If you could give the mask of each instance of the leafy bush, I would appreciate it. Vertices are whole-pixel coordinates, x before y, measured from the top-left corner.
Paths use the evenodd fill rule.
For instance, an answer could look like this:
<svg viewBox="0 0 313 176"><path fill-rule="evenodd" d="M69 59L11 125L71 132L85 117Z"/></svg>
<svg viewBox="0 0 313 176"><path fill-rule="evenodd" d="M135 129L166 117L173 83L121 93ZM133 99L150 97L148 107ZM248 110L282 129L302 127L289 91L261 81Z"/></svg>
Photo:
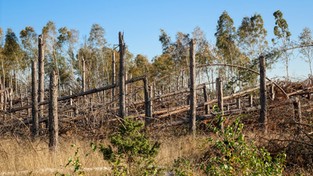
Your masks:
<svg viewBox="0 0 313 176"><path fill-rule="evenodd" d="M121 123L118 128L117 132L113 133L110 137L110 141L111 145L105 146L101 144L97 145L93 144L93 149L94 151L98 149L103 155L104 160L106 160L110 163L112 170L112 175L155 175L159 173L160 169L155 166L154 159L160 147L160 142L151 142L143 131L144 127L143 123L138 121L126 118L126 119L121 120Z"/></svg>
<svg viewBox="0 0 313 176"><path fill-rule="evenodd" d="M76 147L76 148L75 152L73 156L69 158L67 164L64 166L67 167L72 166L73 168L73 170L71 174L66 174L57 172L55 175L58 176L73 176L71 175L84 176L85 174L85 173L82 169L82 165L80 161L80 158L78 152L79 154L79 148L77 147L73 144L71 147L73 148Z"/></svg>
<svg viewBox="0 0 313 176"><path fill-rule="evenodd" d="M253 143L246 140L242 132L243 125L238 119L232 124L223 130L225 131L223 132L215 127L215 131L218 137L215 139L210 138L210 142L212 145L209 150L206 154L202 163L201 168L206 174L211 175L281 175L284 169L284 165L286 157L286 154L280 154L276 157L272 157L264 148L259 148Z"/></svg>
<svg viewBox="0 0 313 176"><path fill-rule="evenodd" d="M194 167L192 162L189 159L181 157L179 158L174 160L173 167L172 165L172 170L171 172L177 176L192 176L193 174L193 167Z"/></svg>

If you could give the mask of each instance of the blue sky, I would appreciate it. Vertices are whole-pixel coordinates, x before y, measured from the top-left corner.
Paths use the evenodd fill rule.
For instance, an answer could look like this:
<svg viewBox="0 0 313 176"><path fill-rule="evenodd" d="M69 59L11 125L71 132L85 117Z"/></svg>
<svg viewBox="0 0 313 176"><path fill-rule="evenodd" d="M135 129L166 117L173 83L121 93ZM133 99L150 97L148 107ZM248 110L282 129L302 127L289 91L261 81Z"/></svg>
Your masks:
<svg viewBox="0 0 313 176"><path fill-rule="evenodd" d="M27 26L33 26L38 34L44 25L50 20L55 22L58 27L66 27L79 30L81 39L89 33L92 24L97 23L104 27L106 32L105 37L110 45L118 42L117 37L118 31L124 31L125 35L125 40L131 52L135 54L143 54L147 56L151 59L155 56L161 54L161 45L158 40L159 32L161 28L174 38L177 31L191 33L196 26L199 26L205 33L208 40L214 44L215 40L214 35L218 18L225 9L234 20L236 28L241 22L243 16L250 16L256 13L261 14L265 22L265 28L268 30L269 40L272 36L272 31L274 24L273 12L279 9L283 12L285 18L289 24L289 28L293 35L292 38L296 39L304 27L308 27L313 30L313 0L303 0L299 1L291 0L153 0L121 0L117 1L109 0L9 0L0 0L0 27L5 30L10 27L17 33ZM290 63L290 75L300 77L308 74L309 70L308 65L297 58ZM281 64L277 64L271 73L273 75L284 75L284 69Z"/></svg>

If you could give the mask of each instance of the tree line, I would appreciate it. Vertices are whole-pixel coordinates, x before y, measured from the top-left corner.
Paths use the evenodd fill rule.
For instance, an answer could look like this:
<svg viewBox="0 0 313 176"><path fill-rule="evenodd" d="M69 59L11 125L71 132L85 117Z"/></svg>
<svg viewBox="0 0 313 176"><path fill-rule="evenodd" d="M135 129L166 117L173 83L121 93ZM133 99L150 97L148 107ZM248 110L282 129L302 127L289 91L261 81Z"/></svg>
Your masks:
<svg viewBox="0 0 313 176"><path fill-rule="evenodd" d="M205 33L200 27L196 27L190 35L182 32L178 32L173 40L164 29L160 29L159 40L162 46L162 53L150 60L146 56L139 54L135 56L128 50L125 51L126 71L128 77L134 77L142 75L148 75L150 80L156 77L161 77L172 74L175 75L181 75L188 74L185 70L189 64L189 43L192 38L195 40L196 63L199 65L204 64L222 63L242 66L256 70L258 69L258 58L261 54L270 53L275 53L267 58L266 62L269 67L273 64L279 61L284 61L287 80L289 77L289 64L291 52L283 49L299 44L303 46L312 44L312 31L308 28L304 28L296 41L291 40L291 33L287 21L280 10L278 10L272 14L276 22L272 30L274 38L268 42L268 32L265 28L263 19L260 14L255 14L251 16L247 16L243 18L238 29L234 25L234 21L226 11L222 13L217 21L216 31L214 35L217 41L214 44L209 42L205 35ZM29 85L31 78L31 61L38 59L38 37L41 36L44 44L44 59L47 76L52 69L56 70L59 76L59 86L61 90L76 89L82 80L83 64L85 65L86 73L86 83L87 89L111 84L112 76L112 56L115 55L119 59L116 47L110 47L105 38L105 29L98 24L92 24L89 35L82 40L79 39L79 32L75 29L69 29L66 27L57 28L55 22L49 21L42 29L42 31L36 32L33 27L27 26L17 34L9 27L5 32L0 27L0 77L1 89L8 87L15 89L20 85ZM231 67L219 69L216 74L228 80L230 89L234 89L237 83L241 86L255 85L257 77L244 70L236 70ZM313 47L304 47L300 48L301 57L309 64L310 73L312 76L312 67ZM209 70L205 69L201 72L209 78Z"/></svg>

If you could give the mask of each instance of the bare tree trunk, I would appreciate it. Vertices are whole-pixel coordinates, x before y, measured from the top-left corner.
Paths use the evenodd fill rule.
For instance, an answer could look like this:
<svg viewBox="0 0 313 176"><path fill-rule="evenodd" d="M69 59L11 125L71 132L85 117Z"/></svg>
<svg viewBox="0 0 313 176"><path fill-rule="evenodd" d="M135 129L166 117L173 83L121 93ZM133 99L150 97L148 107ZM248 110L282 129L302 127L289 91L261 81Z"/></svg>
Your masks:
<svg viewBox="0 0 313 176"><path fill-rule="evenodd" d="M216 89L217 93L218 107L221 113L220 121L219 122L219 126L222 131L224 131L223 119L224 117L223 118L224 114L224 111L223 106L224 108L223 95L222 82L220 78L218 78L220 77L216 78Z"/></svg>
<svg viewBox="0 0 313 176"><path fill-rule="evenodd" d="M112 56L112 73L111 84L114 85L115 83L115 73L116 75L115 71L116 73L115 60L115 52L113 49ZM111 91L112 95L111 100L114 101L115 91L114 87Z"/></svg>
<svg viewBox="0 0 313 176"><path fill-rule="evenodd" d="M86 67L85 60L83 57L82 62L82 91L85 92L86 90Z"/></svg>
<svg viewBox="0 0 313 176"><path fill-rule="evenodd" d="M272 84L270 86L270 94L271 100L274 100L275 98L275 86L276 85Z"/></svg>
<svg viewBox="0 0 313 176"><path fill-rule="evenodd" d="M70 98L70 106L73 107L73 100L74 99ZM73 115L73 111L70 111L70 117L74 116ZM71 89L69 93L71 95L69 96L73 95L73 93Z"/></svg>
<svg viewBox="0 0 313 176"><path fill-rule="evenodd" d="M190 96L191 94L190 101L190 129L194 137L195 137L196 133L196 110L197 106L196 91L196 68L195 57L194 46L194 42L193 38L190 42Z"/></svg>
<svg viewBox="0 0 313 176"><path fill-rule="evenodd" d="M44 52L43 47L44 43L43 42L42 35L39 35L38 38L38 80L39 78L38 87L38 102L43 102L44 100L44 66ZM43 117L43 105L40 105L39 108L39 119L42 119Z"/></svg>
<svg viewBox="0 0 313 176"><path fill-rule="evenodd" d="M37 70L37 63L38 62L34 61L32 63L32 133L33 137L39 136L38 135L39 127L38 110L38 85L36 72Z"/></svg>
<svg viewBox="0 0 313 176"><path fill-rule="evenodd" d="M254 105L253 106L254 97L253 99L253 94L249 94L248 100L249 102L249 107L253 107Z"/></svg>
<svg viewBox="0 0 313 176"><path fill-rule="evenodd" d="M149 92L150 96L148 97L150 97L149 102L149 107L150 109L149 110L151 119L153 116L153 105L154 93L153 89L154 91L154 86L149 86Z"/></svg>
<svg viewBox="0 0 313 176"><path fill-rule="evenodd" d="M206 90L207 86L205 84L203 88L204 100L206 102L208 102L208 98L207 89ZM209 105L204 104L206 105L204 105L205 114L209 114Z"/></svg>
<svg viewBox="0 0 313 176"><path fill-rule="evenodd" d="M236 103L237 109L241 109L241 100L239 96L236 100Z"/></svg>
<svg viewBox="0 0 313 176"><path fill-rule="evenodd" d="M56 71L53 71L50 76L50 90L49 95L50 93L49 100L50 98L49 103L49 146L50 150L55 151L57 150L58 142L58 133L59 129L58 124L58 77L55 72Z"/></svg>
<svg viewBox="0 0 313 176"><path fill-rule="evenodd" d="M264 132L265 133L267 133L267 110L266 87L266 71L265 62L265 58L264 56L260 56L259 58L260 72L260 101L261 107L260 111L259 122L260 126Z"/></svg>
<svg viewBox="0 0 313 176"><path fill-rule="evenodd" d="M299 98L296 97L294 101L293 100L294 112L294 120L296 123L300 123L301 125L302 121L302 116L301 107L301 103L299 99ZM296 134L299 134L301 129L300 125L298 125L297 128Z"/></svg>
<svg viewBox="0 0 313 176"><path fill-rule="evenodd" d="M144 93L145 105L145 109L146 123L148 119L151 118L152 114L150 107L151 106L150 102L151 104L151 97L149 97L149 90L148 81L146 77L145 77L143 81L144 85Z"/></svg>
<svg viewBox="0 0 313 176"><path fill-rule="evenodd" d="M1 106L0 104L0 110L4 110L4 93L1 93L0 96L0 102ZM0 90L4 90L5 88L3 85L3 83L1 77L0 78Z"/></svg>
<svg viewBox="0 0 313 176"><path fill-rule="evenodd" d="M126 109L125 92L126 94L125 77L125 69L124 67L125 63L124 59L125 45L123 35L120 31L119 33L119 43L120 61L119 78L119 116L122 118L124 118L126 114L125 113Z"/></svg>

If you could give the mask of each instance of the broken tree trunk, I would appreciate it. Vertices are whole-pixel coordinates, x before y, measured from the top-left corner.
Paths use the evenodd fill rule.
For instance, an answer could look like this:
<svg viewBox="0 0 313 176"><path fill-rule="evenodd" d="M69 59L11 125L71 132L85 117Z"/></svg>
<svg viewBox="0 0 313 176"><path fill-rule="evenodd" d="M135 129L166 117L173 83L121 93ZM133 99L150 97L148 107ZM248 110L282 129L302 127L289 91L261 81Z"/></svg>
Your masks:
<svg viewBox="0 0 313 176"><path fill-rule="evenodd" d="M49 95L50 93L49 100L49 123L48 121L49 127L49 146L50 150L55 151L57 150L58 142L58 129L59 131L58 124L58 78L55 72L56 71L53 71L50 76L50 90Z"/></svg>
<svg viewBox="0 0 313 176"><path fill-rule="evenodd" d="M38 80L39 78L38 83L38 101L39 103L44 101L44 75L45 77L44 68L44 51L43 47L44 45L42 35L39 35L38 38ZM40 105L39 108L39 119L43 118L43 105Z"/></svg>
<svg viewBox="0 0 313 176"><path fill-rule="evenodd" d="M260 56L259 58L260 74L260 103L261 107L260 111L259 122L260 126L264 133L267 133L267 110L266 87L266 71L265 62L265 58L264 56Z"/></svg>
<svg viewBox="0 0 313 176"><path fill-rule="evenodd" d="M119 34L119 47L120 57L119 80L119 116L122 118L124 118L126 114L125 115L126 107L126 100L125 95L126 91L125 80L125 65L124 59L125 45L123 35L120 31Z"/></svg>
<svg viewBox="0 0 313 176"><path fill-rule="evenodd" d="M224 108L223 97L223 89L222 82L220 78L216 78L216 86L217 96L218 106L220 113L221 117L220 115L219 126L219 127L222 131L224 130L223 119L224 111L223 106Z"/></svg>
<svg viewBox="0 0 313 176"><path fill-rule="evenodd" d="M32 133L33 137L36 137L38 135L39 127L38 110L38 85L36 72L37 70L37 63L38 62L34 61L32 63Z"/></svg>
<svg viewBox="0 0 313 176"><path fill-rule="evenodd" d="M294 121L299 124L302 124L302 116L301 107L301 103L298 97L296 97L293 102L294 110ZM297 126L297 129L296 134L299 134L301 129L300 126L301 125Z"/></svg>
<svg viewBox="0 0 313 176"><path fill-rule="evenodd" d="M82 91L85 92L86 90L86 67L85 60L86 59L82 58Z"/></svg>
<svg viewBox="0 0 313 176"><path fill-rule="evenodd" d="M204 101L204 102L208 102L208 98L207 89L206 90L207 86L205 84L203 87ZM209 105L207 104L204 105L205 114L209 114Z"/></svg>
<svg viewBox="0 0 313 176"><path fill-rule="evenodd" d="M195 56L194 45L194 41L193 38L190 42L190 129L194 137L196 134L196 110L197 106L196 91L196 67Z"/></svg>
<svg viewBox="0 0 313 176"><path fill-rule="evenodd" d="M116 73L115 60L115 52L113 49L112 56L112 73L111 84L114 85L115 83L115 73L116 75L115 71ZM111 91L111 101L114 101L115 91L114 87Z"/></svg>

